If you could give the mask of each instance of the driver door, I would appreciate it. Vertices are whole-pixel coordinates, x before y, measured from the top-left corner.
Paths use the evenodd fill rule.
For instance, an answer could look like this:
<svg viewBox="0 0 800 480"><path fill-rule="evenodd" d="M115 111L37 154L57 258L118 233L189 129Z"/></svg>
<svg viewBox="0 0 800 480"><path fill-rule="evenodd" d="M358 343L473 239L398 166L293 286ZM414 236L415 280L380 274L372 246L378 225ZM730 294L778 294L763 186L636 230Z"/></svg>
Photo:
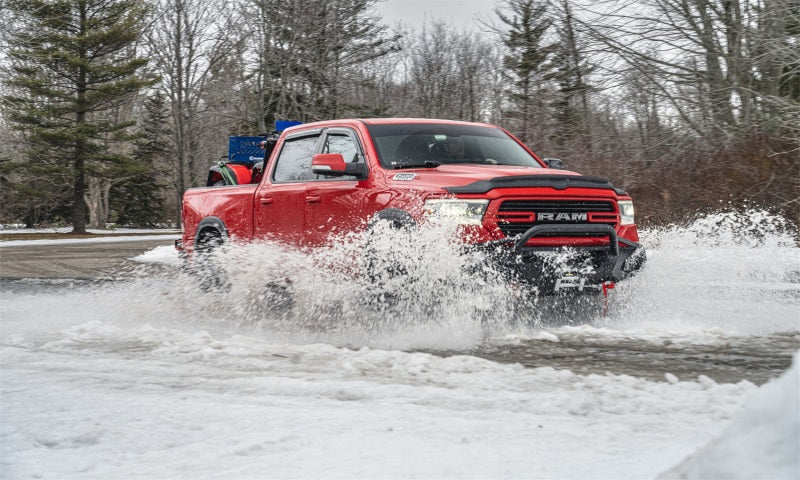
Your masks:
<svg viewBox="0 0 800 480"><path fill-rule="evenodd" d="M264 181L255 194L254 205L254 232L256 237L274 240L293 245L304 243L305 231L306 192L309 181L317 177L311 170L311 159L317 149L321 134L320 129L307 132L300 132L285 140L277 157L269 178Z"/></svg>
<svg viewBox="0 0 800 480"><path fill-rule="evenodd" d="M313 245L324 245L332 237L356 230L361 225L365 212L363 212L368 182L364 179L353 176L331 177L320 175L316 181L309 182L306 194L306 209L305 213L306 233L306 241ZM331 128L326 130L320 143L320 153L341 153L347 163L365 163L365 156L356 132L348 128Z"/></svg>

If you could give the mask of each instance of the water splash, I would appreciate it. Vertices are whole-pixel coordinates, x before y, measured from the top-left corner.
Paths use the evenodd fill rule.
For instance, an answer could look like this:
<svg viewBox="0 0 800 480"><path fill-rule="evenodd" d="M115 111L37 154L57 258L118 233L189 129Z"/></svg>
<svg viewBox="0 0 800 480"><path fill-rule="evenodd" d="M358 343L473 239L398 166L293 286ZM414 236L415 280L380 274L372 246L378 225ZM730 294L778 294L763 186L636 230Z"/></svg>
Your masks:
<svg viewBox="0 0 800 480"><path fill-rule="evenodd" d="M642 231L642 242L648 249L648 264L641 274L618 286L612 317L605 323L619 329L638 328L660 328L673 330L718 329L733 333L754 334L800 330L800 252L791 226L782 218L761 210L750 210L745 212L727 211L704 216L688 225Z"/></svg>
<svg viewBox="0 0 800 480"><path fill-rule="evenodd" d="M800 251L785 220L757 210L742 213L726 212L705 216L688 225L642 231L642 242L648 250L648 263L639 275L618 285L611 297L609 317L603 317L596 299L545 299L506 279L478 254L468 254L448 239L455 236L446 227L426 228L406 235L396 230L377 231L369 235L345 235L328 247L310 250L290 249L268 241L220 249L214 260L229 286L218 291L202 291L196 276L174 270L127 272L124 281L69 288L34 287L30 293L12 289L1 292L4 332L23 330L15 327L25 323L28 337L47 337L61 329L92 320L136 327L144 324L224 335L247 335L273 342L326 343L344 346L407 349L468 349L491 339L534 337L544 329L558 333L553 325L586 323L592 327L576 331L582 335L692 335L696 332L755 335L784 331L800 331ZM365 263L372 262L374 275L364 275Z"/></svg>
<svg viewBox="0 0 800 480"><path fill-rule="evenodd" d="M290 337L300 335L307 339L338 343L366 344L402 348L410 344L435 348L440 342L474 344L486 333L487 326L506 322L509 318L512 293L497 271L477 254L465 254L458 245L446 239L456 238L454 233L443 226L424 228L409 232L381 225L367 234L352 234L341 237L330 246L311 250L292 249L270 242L235 245L220 251L213 261L227 281L222 291L202 294L206 309L223 322L233 322L242 327Z"/></svg>

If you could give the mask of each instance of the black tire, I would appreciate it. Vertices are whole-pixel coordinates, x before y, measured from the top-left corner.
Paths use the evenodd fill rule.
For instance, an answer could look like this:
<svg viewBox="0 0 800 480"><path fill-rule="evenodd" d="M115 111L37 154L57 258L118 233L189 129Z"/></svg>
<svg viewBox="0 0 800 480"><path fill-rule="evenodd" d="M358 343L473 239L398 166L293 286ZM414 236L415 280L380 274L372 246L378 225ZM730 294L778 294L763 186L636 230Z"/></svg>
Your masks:
<svg viewBox="0 0 800 480"><path fill-rule="evenodd" d="M380 310L396 305L403 293L397 289L398 279L407 278L409 274L407 263L407 249L387 249L377 241L379 237L391 232L391 237L399 242L410 241L413 229L416 225L407 213L399 211L390 211L388 215L377 217L371 221L368 229L361 260L362 277L368 282L366 303Z"/></svg>
<svg viewBox="0 0 800 480"><path fill-rule="evenodd" d="M201 290L208 292L226 292L230 290L231 285L227 275L224 269L220 263L220 249L225 242L221 234L215 230L205 230L199 235L194 254L193 270L198 280Z"/></svg>

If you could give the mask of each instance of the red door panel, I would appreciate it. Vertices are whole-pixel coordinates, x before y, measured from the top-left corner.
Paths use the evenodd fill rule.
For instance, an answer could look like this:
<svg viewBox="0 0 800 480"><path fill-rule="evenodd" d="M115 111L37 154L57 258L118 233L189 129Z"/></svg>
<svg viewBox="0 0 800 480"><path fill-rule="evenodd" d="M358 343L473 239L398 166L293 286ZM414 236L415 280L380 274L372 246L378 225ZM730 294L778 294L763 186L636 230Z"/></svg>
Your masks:
<svg viewBox="0 0 800 480"><path fill-rule="evenodd" d="M256 237L279 241L294 245L305 243L304 233L306 192L309 180L316 178L311 171L311 159L317 148L321 132L316 130L289 137L279 146L280 150L270 168L269 177L265 179L255 194L254 203L254 231Z"/></svg>
<svg viewBox="0 0 800 480"><path fill-rule="evenodd" d="M306 204L305 209L306 227L305 232L308 244L321 245L326 243L330 237L358 230L356 226L360 223L366 189L363 185L367 182L349 181L323 181L309 184L306 194Z"/></svg>
<svg viewBox="0 0 800 480"><path fill-rule="evenodd" d="M306 186L302 183L294 183L292 184L265 185L257 191L254 200L254 232L256 238L273 240L291 244L297 244L303 240L303 233L305 213L305 200Z"/></svg>

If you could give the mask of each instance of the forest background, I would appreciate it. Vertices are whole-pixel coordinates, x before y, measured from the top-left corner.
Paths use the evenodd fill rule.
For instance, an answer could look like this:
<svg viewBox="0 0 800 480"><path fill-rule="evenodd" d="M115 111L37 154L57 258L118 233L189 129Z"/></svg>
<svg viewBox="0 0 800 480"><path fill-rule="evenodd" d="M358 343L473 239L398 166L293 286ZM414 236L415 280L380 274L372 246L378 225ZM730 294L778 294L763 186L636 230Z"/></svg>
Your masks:
<svg viewBox="0 0 800 480"><path fill-rule="evenodd" d="M800 0L502 0L474 29L428 18L423 26L387 25L376 10L377 0L0 0L0 224L67 225L82 233L87 227L180 225L180 199L185 189L205 184L208 168L227 152L228 136L268 133L276 120L310 121L354 117L425 117L487 122L506 127L542 157L561 158L569 169L607 178L635 197L638 223L657 224L685 221L700 213L733 208L764 208L800 224Z"/></svg>

